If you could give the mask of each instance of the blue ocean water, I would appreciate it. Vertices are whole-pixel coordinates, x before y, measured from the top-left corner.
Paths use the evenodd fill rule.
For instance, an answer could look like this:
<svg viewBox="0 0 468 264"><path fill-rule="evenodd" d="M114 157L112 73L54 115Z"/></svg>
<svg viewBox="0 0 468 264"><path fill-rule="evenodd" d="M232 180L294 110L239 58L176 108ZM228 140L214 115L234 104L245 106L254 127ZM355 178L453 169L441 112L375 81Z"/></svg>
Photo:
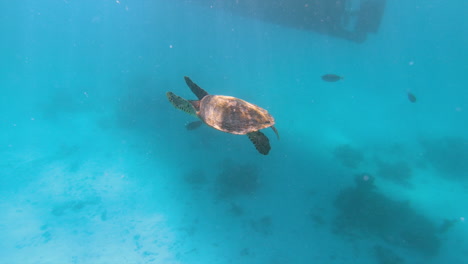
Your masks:
<svg viewBox="0 0 468 264"><path fill-rule="evenodd" d="M379 30L360 43L260 20L204 5L200 1L50 0L39 1L23 0L1 2L0 81L0 263L204 263L468 263L468 135L468 79L468 29L465 18L468 8L467 1L387 1ZM265 156L258 153L246 137L219 132L207 126L188 131L184 126L195 119L170 105L164 93L171 91L185 98L195 99L183 80L187 76L210 93L236 96L265 108L275 117L280 141L270 129L264 131L271 143L271 152ZM325 82L320 78L328 72L345 77L337 82ZM408 100L408 92L416 97L415 103Z"/></svg>

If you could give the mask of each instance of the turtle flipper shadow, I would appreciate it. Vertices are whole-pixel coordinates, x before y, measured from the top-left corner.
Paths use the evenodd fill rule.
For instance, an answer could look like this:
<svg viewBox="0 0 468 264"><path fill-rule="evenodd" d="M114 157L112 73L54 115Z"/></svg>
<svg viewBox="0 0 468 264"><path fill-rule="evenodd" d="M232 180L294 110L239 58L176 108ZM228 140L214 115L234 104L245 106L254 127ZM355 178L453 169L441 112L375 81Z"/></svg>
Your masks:
<svg viewBox="0 0 468 264"><path fill-rule="evenodd" d="M187 100L179 96L178 96L171 92L167 92L166 95L169 101L172 105L178 109L183 111L198 118L196 111L196 110L192 104Z"/></svg>
<svg viewBox="0 0 468 264"><path fill-rule="evenodd" d="M267 155L271 149L268 137L263 134L263 133L259 131L255 131L255 132L248 133L247 135L250 140L255 146L255 147L258 151L260 153L264 155Z"/></svg>
<svg viewBox="0 0 468 264"><path fill-rule="evenodd" d="M201 88L190 79L189 77L185 76L184 78L186 82L186 83L194 94L196 95L199 100L200 100L208 94L206 91Z"/></svg>

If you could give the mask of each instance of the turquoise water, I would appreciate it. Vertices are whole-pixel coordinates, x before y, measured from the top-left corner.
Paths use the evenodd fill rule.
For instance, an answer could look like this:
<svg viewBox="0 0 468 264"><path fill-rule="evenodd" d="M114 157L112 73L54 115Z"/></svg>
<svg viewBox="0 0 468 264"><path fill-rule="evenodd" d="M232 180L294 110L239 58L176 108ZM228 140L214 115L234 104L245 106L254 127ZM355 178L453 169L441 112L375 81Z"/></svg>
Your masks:
<svg viewBox="0 0 468 264"><path fill-rule="evenodd" d="M468 56L467 2L459 1L388 1L379 31L360 44L329 36L252 19L187 1L72 1L25 1L1 2L0 121L0 263L380 263L468 263L468 206L468 121L468 81L466 77ZM246 137L222 133L206 126L188 131L184 125L196 119L171 107L165 95L168 90L189 99L195 99L182 77L187 76L210 93L236 96L265 108L275 117L280 141L269 128L263 132L270 138L271 150L267 157L258 153ZM335 83L325 82L319 77L327 73L337 74L345 78ZM416 95L416 102L409 102L407 92Z"/></svg>

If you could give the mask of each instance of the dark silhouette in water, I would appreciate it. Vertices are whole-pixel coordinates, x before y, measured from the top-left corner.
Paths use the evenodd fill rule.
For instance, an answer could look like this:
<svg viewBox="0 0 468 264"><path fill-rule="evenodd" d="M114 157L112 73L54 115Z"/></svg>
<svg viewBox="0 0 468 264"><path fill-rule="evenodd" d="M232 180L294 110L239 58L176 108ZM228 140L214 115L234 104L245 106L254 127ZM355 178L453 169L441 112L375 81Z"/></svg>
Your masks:
<svg viewBox="0 0 468 264"><path fill-rule="evenodd" d="M323 80L329 82L336 82L342 79L344 79L344 77L336 75L337 74L326 74L321 77L322 79Z"/></svg>
<svg viewBox="0 0 468 264"><path fill-rule="evenodd" d="M439 228L429 219L410 206L409 202L392 200L384 194L379 192L373 177L366 173L355 175L355 186L342 189L335 199L334 203L335 207L338 211L334 225L335 233L347 236L357 236L376 237L387 243L396 246L403 247L422 254L429 257L437 254L442 242L439 237L440 231L448 228ZM446 226L450 227L450 222L447 222Z"/></svg>
<svg viewBox="0 0 468 264"><path fill-rule="evenodd" d="M415 103L417 100L416 96L412 93L410 92L408 92L407 95L410 102Z"/></svg>
<svg viewBox="0 0 468 264"><path fill-rule="evenodd" d="M385 8L386 0L315 0L311 1L297 0L250 0L246 1L232 0L197 0L196 2L208 8L217 8L229 11L239 15L304 30L312 31L360 43L365 41L368 33L377 33Z"/></svg>
<svg viewBox="0 0 468 264"><path fill-rule="evenodd" d="M194 130L200 127L203 123L204 122L197 120L199 121L195 121L191 122L185 124L186 129L189 130Z"/></svg>

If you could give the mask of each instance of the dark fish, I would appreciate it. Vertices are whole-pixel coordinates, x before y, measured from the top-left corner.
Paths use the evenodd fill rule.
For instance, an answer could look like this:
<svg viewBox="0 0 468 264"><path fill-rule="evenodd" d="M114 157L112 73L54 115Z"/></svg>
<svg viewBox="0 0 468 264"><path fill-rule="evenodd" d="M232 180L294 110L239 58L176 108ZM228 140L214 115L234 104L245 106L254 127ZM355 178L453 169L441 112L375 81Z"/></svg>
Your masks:
<svg viewBox="0 0 468 264"><path fill-rule="evenodd" d="M199 120L200 121L194 121L186 124L185 126L187 130L192 130L196 129L202 125L203 123L203 122Z"/></svg>
<svg viewBox="0 0 468 264"><path fill-rule="evenodd" d="M417 99L415 95L409 92L407 94L409 101L413 103L417 101Z"/></svg>
<svg viewBox="0 0 468 264"><path fill-rule="evenodd" d="M333 74L326 74L321 77L322 79L323 80L329 82L334 82L338 81L342 79L344 79L344 77Z"/></svg>

